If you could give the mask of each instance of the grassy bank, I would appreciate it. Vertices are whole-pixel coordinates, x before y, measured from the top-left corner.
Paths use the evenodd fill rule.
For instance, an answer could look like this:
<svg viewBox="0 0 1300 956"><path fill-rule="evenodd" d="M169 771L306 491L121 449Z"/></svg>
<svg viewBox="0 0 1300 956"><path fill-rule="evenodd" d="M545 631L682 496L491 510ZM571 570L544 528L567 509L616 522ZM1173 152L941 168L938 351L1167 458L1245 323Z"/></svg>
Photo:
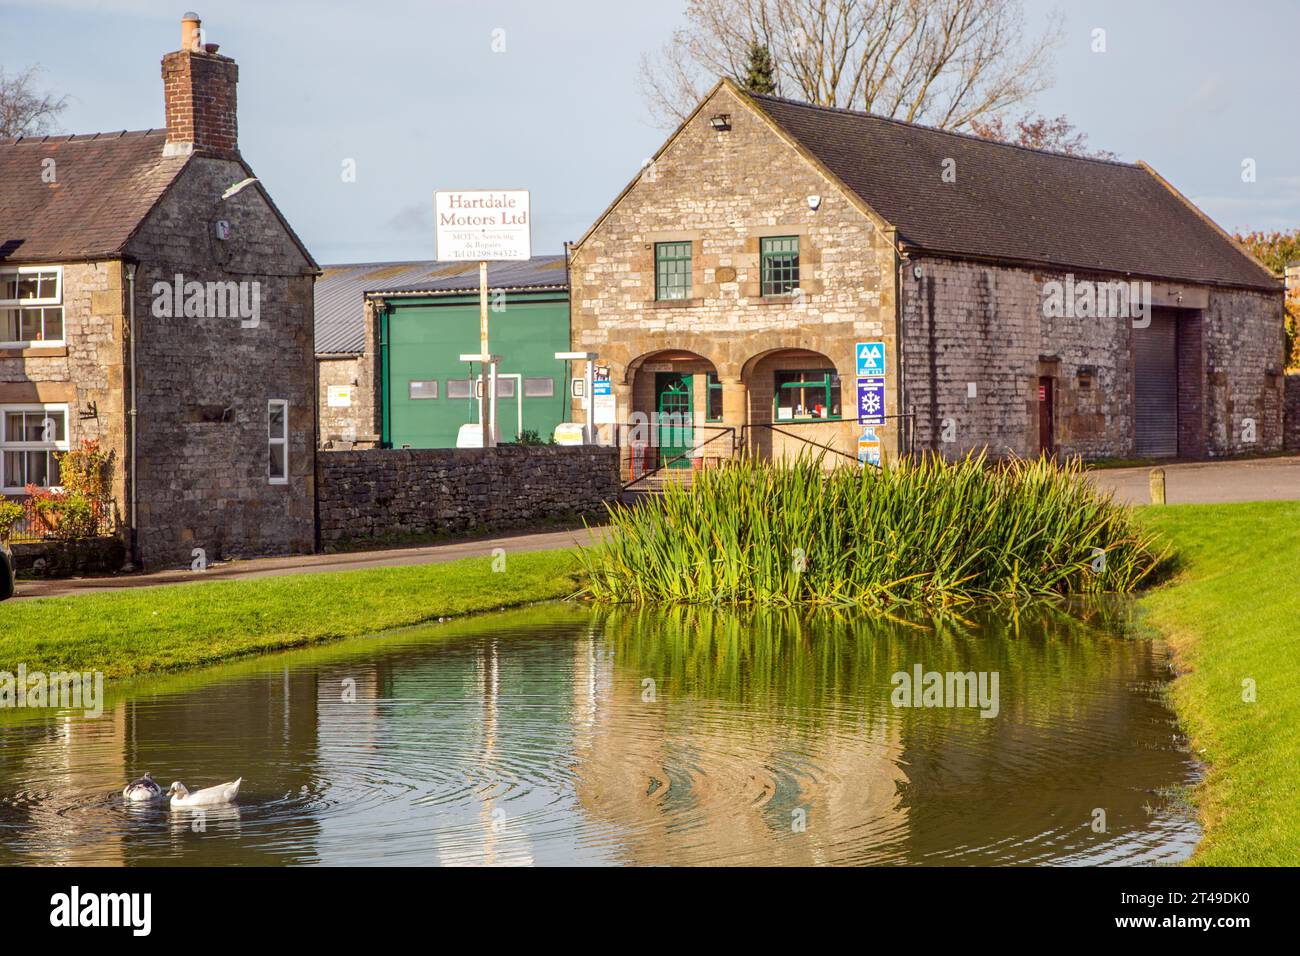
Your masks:
<svg viewBox="0 0 1300 956"><path fill-rule="evenodd" d="M1208 774L1196 797L1206 834L1192 862L1207 865L1295 865L1300 862L1300 638L1300 502L1256 503L1143 509L1139 520L1147 527L1167 535L1177 546L1181 568L1176 579L1141 599L1149 620L1168 636L1184 674L1174 684L1175 704L1199 758L1208 764ZM1254 680L1256 702L1243 701L1243 680Z"/></svg>
<svg viewBox="0 0 1300 956"><path fill-rule="evenodd" d="M10 601L0 605L0 671L12 671L22 662L31 670L99 670L112 679L199 666L260 652L296 647L449 617L567 596L575 591L577 562L569 550L509 554L505 572L494 573L490 556L437 564L133 589L81 596Z"/></svg>
<svg viewBox="0 0 1300 956"><path fill-rule="evenodd" d="M1061 466L1045 461L1014 461L992 468L980 457L949 464L934 458L872 470L849 466L827 472L816 459L783 466L749 460L696 474L691 490L669 483L664 495L612 510L609 532L598 545L582 553L588 593L599 602L643 604L947 606L989 597L1027 597L1135 590L1160 567L1162 552L1134 522L1131 511L1100 495L1076 462Z"/></svg>

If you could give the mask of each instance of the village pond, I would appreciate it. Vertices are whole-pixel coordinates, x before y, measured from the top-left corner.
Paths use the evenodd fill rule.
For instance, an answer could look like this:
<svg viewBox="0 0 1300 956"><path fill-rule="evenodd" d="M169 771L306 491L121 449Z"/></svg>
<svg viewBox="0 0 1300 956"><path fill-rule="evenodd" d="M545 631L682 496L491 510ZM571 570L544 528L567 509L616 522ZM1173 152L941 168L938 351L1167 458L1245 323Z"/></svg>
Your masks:
<svg viewBox="0 0 1300 956"><path fill-rule="evenodd" d="M1072 608L993 609L942 618L828 612L641 610L550 604L286 653L109 690L102 717L33 710L0 712L0 864L158 865L291 864L1143 864L1179 862L1191 854L1200 832L1183 798L1198 772L1162 694L1172 676L1161 644L1133 633L1130 602ZM145 771L195 789L243 776L238 804L201 812L123 803L121 787Z"/></svg>

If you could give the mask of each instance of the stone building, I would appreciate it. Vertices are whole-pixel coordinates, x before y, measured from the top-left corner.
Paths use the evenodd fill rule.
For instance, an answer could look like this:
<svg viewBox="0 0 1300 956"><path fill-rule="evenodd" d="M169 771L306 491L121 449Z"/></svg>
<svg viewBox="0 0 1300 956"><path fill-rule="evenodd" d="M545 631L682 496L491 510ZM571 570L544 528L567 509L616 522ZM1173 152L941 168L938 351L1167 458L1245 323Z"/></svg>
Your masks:
<svg viewBox="0 0 1300 956"><path fill-rule="evenodd" d="M858 113L746 93L726 79L719 83L571 250L572 348L596 352L610 369L622 423L662 411L684 416L685 425L653 429L658 461L686 465L743 448L774 456L827 448L856 458L864 413L887 454L932 450L951 457L982 448L996 456L1203 457L1275 450L1282 437L1283 293L1279 282L1149 167L1042 152Z"/></svg>
<svg viewBox="0 0 1300 956"><path fill-rule="evenodd" d="M0 141L0 440L6 496L20 497L26 485L58 486L56 452L93 438L113 454L117 527L144 565L189 564L196 547L208 557L310 551L314 546L315 379L311 290L318 268L238 151L236 111L237 65L213 44L201 44L198 19L189 14L182 24L182 48L162 58L166 129Z"/></svg>

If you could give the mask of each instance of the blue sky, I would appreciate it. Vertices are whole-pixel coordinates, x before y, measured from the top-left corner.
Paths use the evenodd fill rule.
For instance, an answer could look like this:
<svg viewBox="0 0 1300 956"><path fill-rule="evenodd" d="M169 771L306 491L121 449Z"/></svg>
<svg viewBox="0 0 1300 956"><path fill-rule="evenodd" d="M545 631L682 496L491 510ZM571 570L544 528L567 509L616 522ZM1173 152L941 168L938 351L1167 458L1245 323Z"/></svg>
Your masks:
<svg viewBox="0 0 1300 956"><path fill-rule="evenodd" d="M164 123L159 59L179 45L179 16L192 7L202 16L207 36L240 64L239 114L241 151L321 263L433 257L431 205L434 189L463 187L526 188L532 190L535 253L560 252L563 240L576 240L665 138L649 121L637 84L639 55L659 47L681 21L681 0L635 3L624 0L348 0L193 0L193 6L144 0L0 0L0 64L10 71L40 63L43 84L71 98L59 124L66 133L157 127ZM1226 228L1293 228L1300 225L1300 113L1292 83L1300 10L1296 0L1256 0L1235 6L1212 0L1096 0L1056 3L1026 0L1031 24L1041 24L1054 8L1065 14L1066 37L1054 60L1055 85L1030 105L1046 115L1066 114L1097 146L1152 165ZM1106 29L1107 53L1091 52L1092 30ZM1255 159L1257 181L1242 182L1242 160ZM343 160L356 160L357 182L342 182ZM492 52L493 30L504 30L505 53Z"/></svg>

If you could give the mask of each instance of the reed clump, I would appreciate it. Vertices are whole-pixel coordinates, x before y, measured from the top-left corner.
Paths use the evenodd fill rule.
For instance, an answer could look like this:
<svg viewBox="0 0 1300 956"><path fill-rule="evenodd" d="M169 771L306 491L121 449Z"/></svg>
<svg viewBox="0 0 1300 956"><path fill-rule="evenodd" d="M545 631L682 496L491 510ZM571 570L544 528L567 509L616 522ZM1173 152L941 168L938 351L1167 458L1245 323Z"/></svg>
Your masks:
<svg viewBox="0 0 1300 956"><path fill-rule="evenodd" d="M777 464L745 459L697 474L691 488L669 485L663 494L631 505L610 506L610 530L599 545L580 551L586 575L585 593L597 602L637 604L950 606L988 598L1021 598L1132 591L1155 577L1166 563L1167 551L1137 526L1130 510L1090 484L1079 461L1014 460L992 464L979 454L952 463L930 456L865 471L851 465L827 470L819 457Z"/></svg>

